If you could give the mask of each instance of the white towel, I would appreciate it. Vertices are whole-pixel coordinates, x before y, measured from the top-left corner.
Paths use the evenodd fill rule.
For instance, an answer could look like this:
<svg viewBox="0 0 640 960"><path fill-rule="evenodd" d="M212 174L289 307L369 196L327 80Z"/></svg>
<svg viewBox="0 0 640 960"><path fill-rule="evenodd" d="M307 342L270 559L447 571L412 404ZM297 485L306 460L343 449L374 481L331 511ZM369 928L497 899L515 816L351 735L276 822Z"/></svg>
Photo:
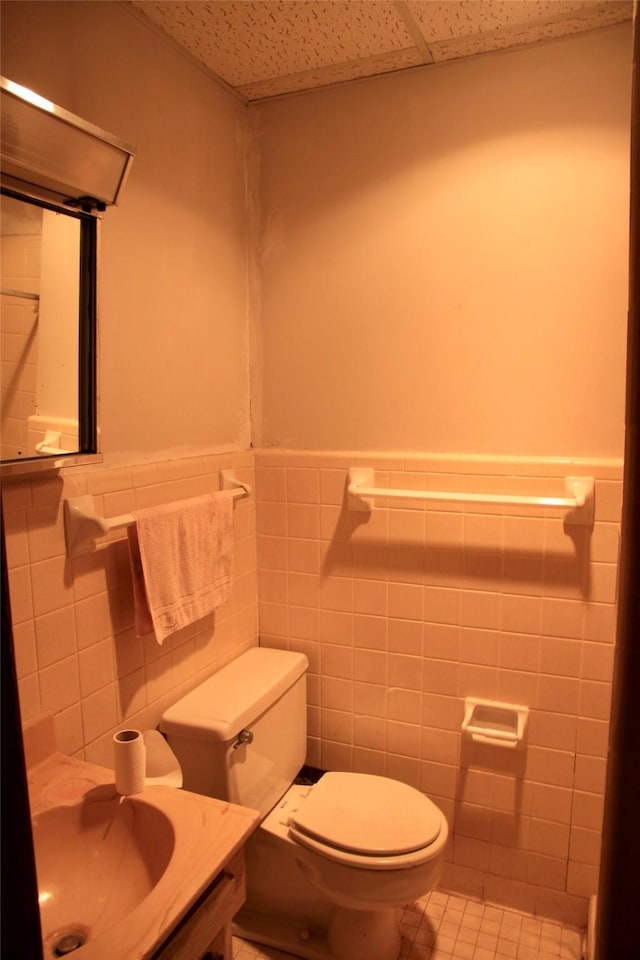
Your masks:
<svg viewBox="0 0 640 960"><path fill-rule="evenodd" d="M136 632L139 637L153 632L159 645L170 634L207 615L230 596L232 584L233 538L233 491L216 493L134 512L135 523L128 528L129 549L133 582Z"/></svg>

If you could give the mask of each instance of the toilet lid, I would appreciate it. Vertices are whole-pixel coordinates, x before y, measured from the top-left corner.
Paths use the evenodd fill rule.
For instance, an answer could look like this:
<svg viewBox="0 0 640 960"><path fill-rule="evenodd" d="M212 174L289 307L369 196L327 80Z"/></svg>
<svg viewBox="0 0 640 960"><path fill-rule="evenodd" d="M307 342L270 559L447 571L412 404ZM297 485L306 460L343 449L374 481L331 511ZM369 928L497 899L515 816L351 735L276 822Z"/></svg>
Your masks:
<svg viewBox="0 0 640 960"><path fill-rule="evenodd" d="M392 856L413 852L430 845L440 834L442 823L442 813L426 796L408 785L388 778L364 774L330 772L323 776L291 818L292 824L300 832L338 849L375 856Z"/></svg>

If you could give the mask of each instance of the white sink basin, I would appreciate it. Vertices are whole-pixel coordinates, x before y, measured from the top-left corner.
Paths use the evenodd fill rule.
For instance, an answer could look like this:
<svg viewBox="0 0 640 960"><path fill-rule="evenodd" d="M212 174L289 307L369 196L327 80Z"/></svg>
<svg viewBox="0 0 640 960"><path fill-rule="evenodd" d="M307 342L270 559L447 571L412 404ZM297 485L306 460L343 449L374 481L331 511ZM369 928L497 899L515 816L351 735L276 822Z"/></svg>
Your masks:
<svg viewBox="0 0 640 960"><path fill-rule="evenodd" d="M29 788L45 960L64 955L81 960L150 960L184 919L258 824L258 812L156 783L136 795L121 797L115 792L114 771L51 751L53 728L47 717L32 728L40 738L28 769Z"/></svg>
<svg viewBox="0 0 640 960"><path fill-rule="evenodd" d="M33 829L41 921L45 958L64 954L98 938L133 911L150 893L163 875L172 857L175 839L173 825L164 813L137 796L119 797L110 786L98 786L87 793L81 802L68 806L54 806L33 818Z"/></svg>

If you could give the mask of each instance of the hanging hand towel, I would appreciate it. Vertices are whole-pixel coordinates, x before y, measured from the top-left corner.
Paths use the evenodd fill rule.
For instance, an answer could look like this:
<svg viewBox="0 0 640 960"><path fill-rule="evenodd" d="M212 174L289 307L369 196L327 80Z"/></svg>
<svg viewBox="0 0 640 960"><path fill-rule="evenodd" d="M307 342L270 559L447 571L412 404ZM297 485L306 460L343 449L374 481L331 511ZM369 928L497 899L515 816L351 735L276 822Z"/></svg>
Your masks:
<svg viewBox="0 0 640 960"><path fill-rule="evenodd" d="M153 632L159 644L170 634L207 615L230 596L232 584L233 537L233 491L217 493L134 512L135 523L128 528L129 549L133 582L136 632L140 637Z"/></svg>

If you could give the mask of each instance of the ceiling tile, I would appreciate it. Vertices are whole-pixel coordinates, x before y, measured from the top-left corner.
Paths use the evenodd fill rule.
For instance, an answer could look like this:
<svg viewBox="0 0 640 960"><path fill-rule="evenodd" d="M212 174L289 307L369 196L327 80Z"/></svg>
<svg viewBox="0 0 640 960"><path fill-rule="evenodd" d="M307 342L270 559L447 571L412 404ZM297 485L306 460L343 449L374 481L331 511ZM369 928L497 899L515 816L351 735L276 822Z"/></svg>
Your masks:
<svg viewBox="0 0 640 960"><path fill-rule="evenodd" d="M427 43L467 37L498 30L509 30L561 20L575 14L596 14L610 6L618 6L617 2L599 2L595 0L492 0L486 3L475 0L428 0L407 0L407 7L418 24Z"/></svg>
<svg viewBox="0 0 640 960"><path fill-rule="evenodd" d="M170 0L134 0L134 5L230 85L243 86L286 75L302 73L412 47L413 43L393 2L362 0L271 0L267 2L226 2L222 0L187 0L181 3Z"/></svg>
<svg viewBox="0 0 640 960"><path fill-rule="evenodd" d="M160 29L192 57L247 100L256 100L422 65L546 40L613 24L632 17L633 0L130 0L130 5L142 19Z"/></svg>
<svg viewBox="0 0 640 960"><path fill-rule="evenodd" d="M535 7L575 7L574 15L555 19L537 21L531 16L528 23L513 24L489 31L466 35L458 34L449 39L429 44L429 48L435 62L482 54L497 50L541 42L606 26L625 20L629 15L629 6L626 0L619 2L611 0L606 5L590 3L588 7L584 4L536 3L526 4Z"/></svg>

